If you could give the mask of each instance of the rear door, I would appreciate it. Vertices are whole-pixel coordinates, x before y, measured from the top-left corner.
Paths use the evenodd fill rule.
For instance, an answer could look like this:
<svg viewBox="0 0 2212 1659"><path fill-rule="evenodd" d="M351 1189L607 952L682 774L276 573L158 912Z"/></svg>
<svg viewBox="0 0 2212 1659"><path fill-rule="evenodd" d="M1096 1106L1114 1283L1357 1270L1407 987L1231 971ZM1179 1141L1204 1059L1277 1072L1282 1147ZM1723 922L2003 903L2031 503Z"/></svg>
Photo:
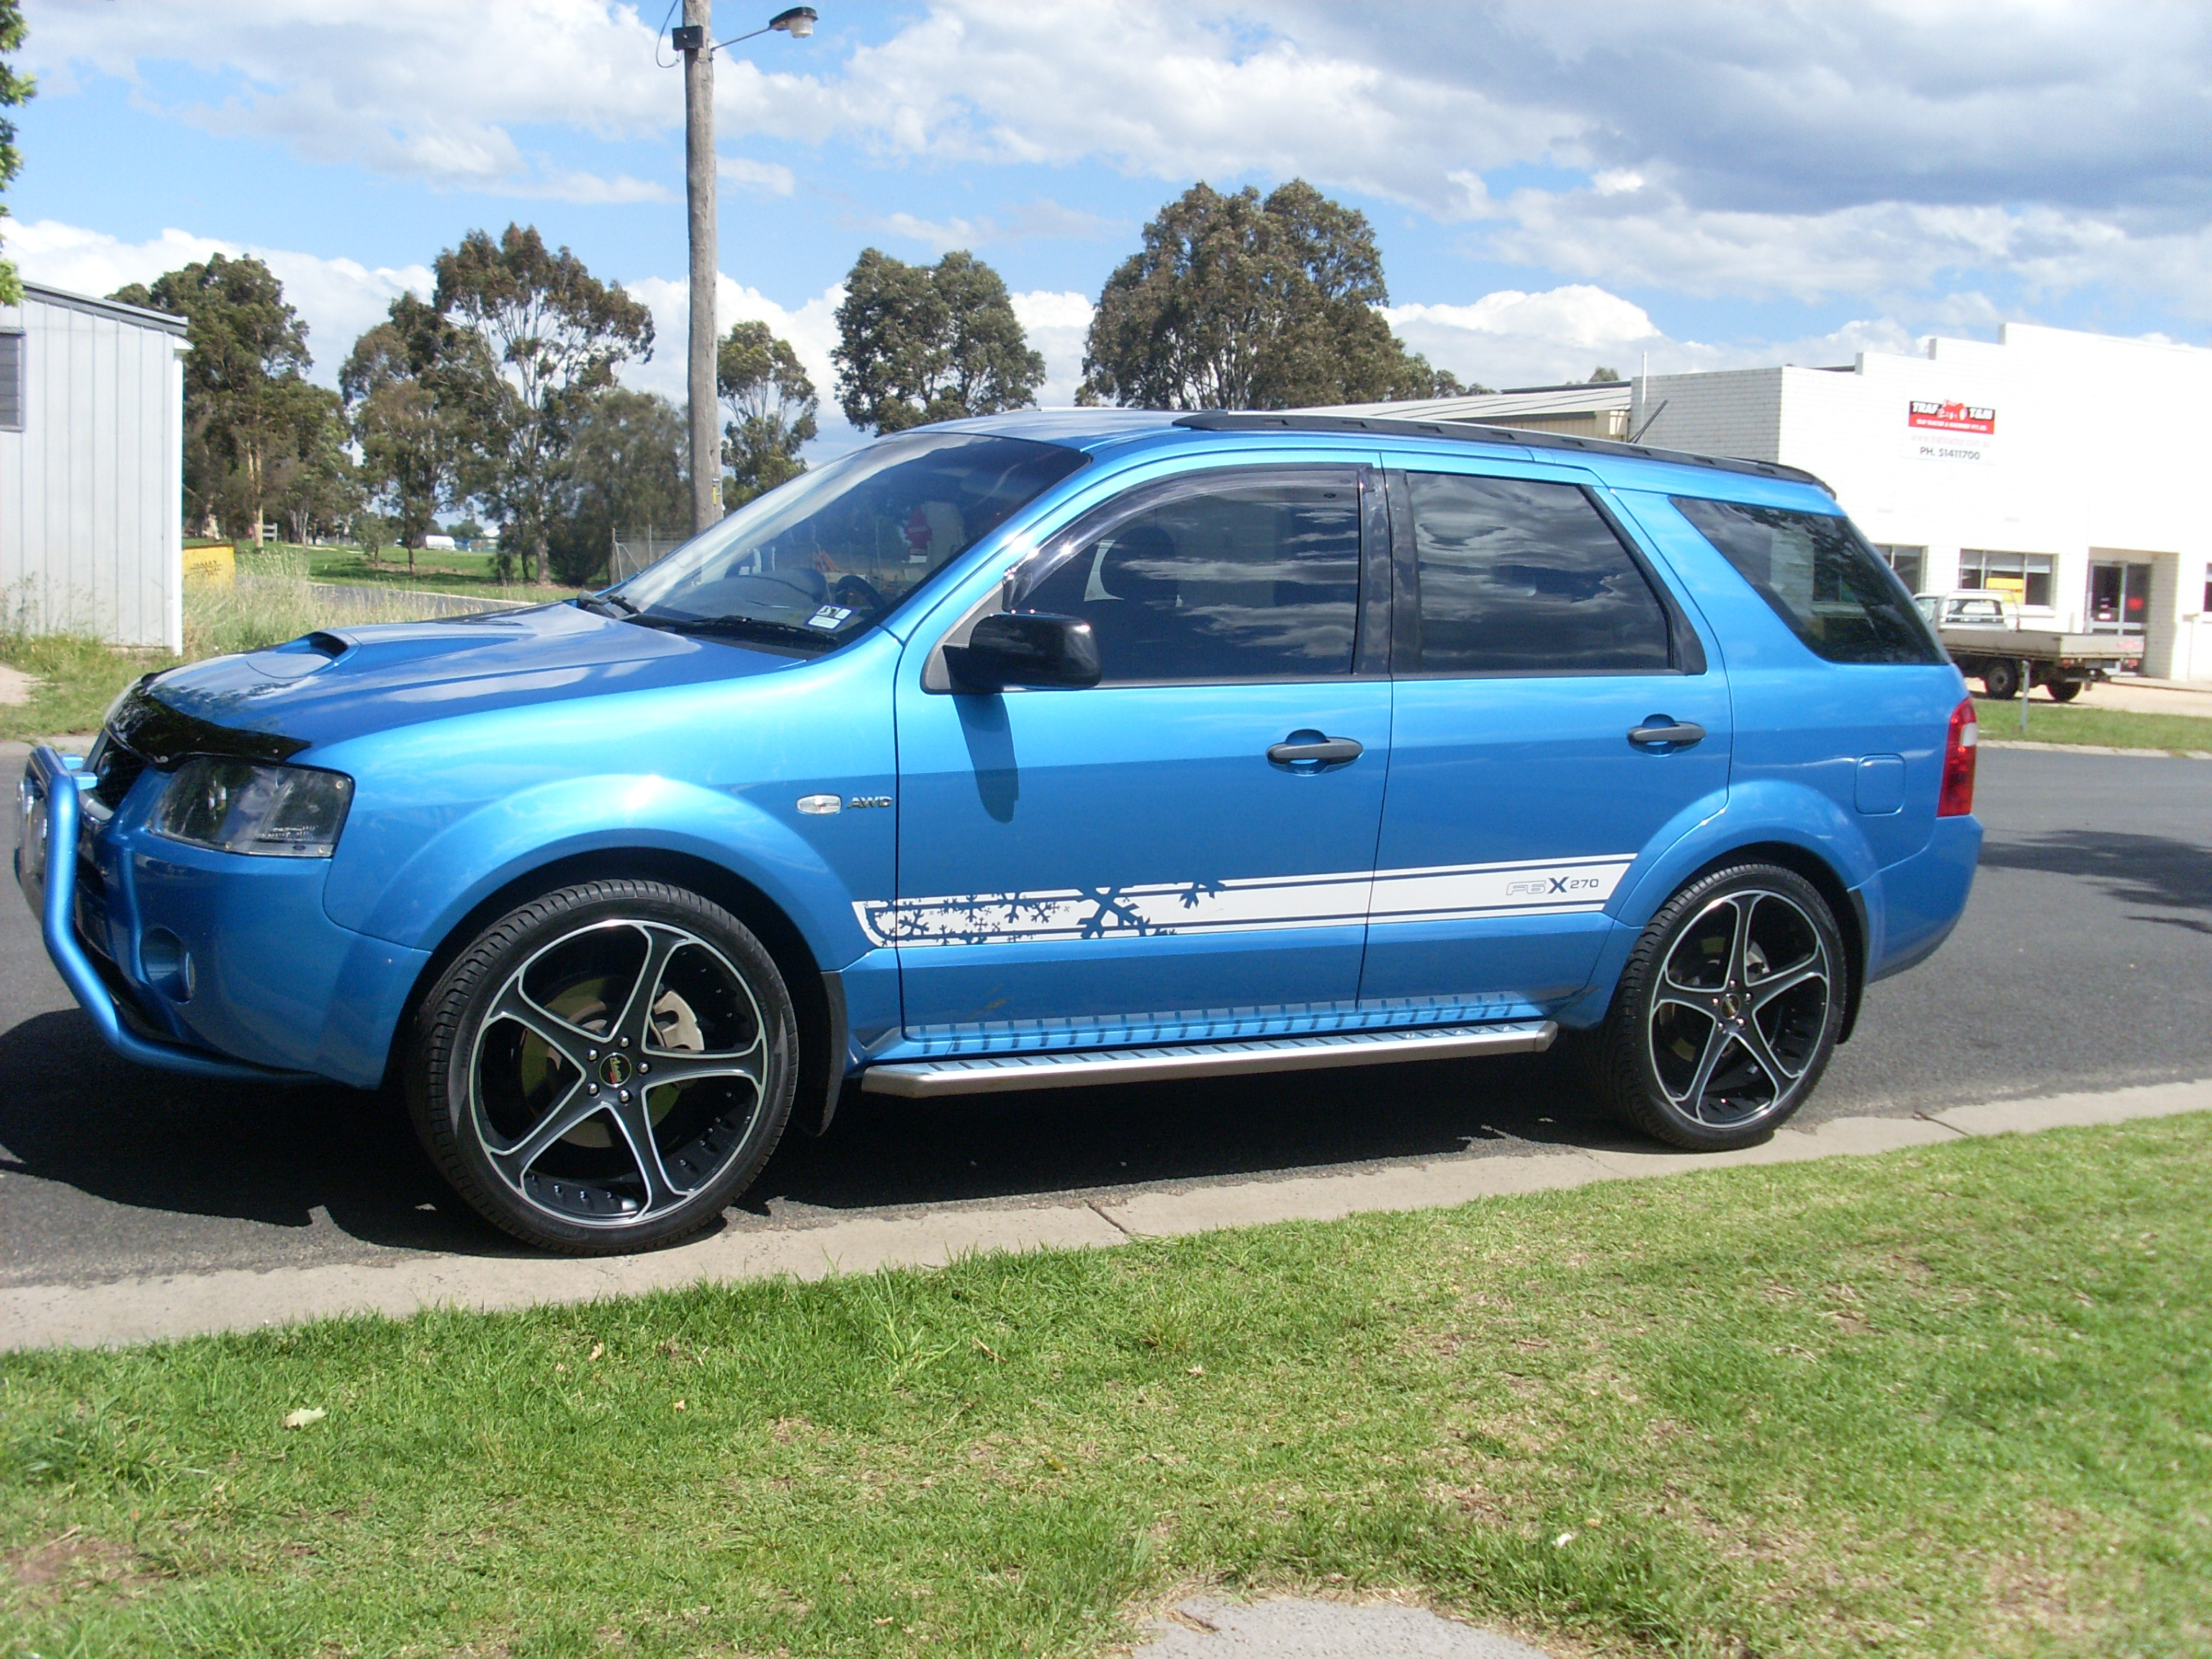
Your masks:
<svg viewBox="0 0 2212 1659"><path fill-rule="evenodd" d="M1382 821L1361 994L1363 1006L1443 1019L1551 1012L1587 983L1609 922L1604 908L1634 860L1719 807L1727 791L1732 732L1726 684L1679 600L1621 530L1591 482L1571 469L1444 463L1389 475L1395 596L1393 761Z"/></svg>

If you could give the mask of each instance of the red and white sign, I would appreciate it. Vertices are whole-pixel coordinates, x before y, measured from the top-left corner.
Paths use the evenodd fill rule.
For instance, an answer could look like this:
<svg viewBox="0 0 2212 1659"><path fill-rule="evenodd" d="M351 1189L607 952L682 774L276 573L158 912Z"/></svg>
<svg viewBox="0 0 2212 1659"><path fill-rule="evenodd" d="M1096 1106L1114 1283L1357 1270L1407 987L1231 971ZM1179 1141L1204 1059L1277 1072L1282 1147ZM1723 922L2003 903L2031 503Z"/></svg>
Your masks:
<svg viewBox="0 0 2212 1659"><path fill-rule="evenodd" d="M1908 403L1908 423L1911 428L1993 436L1995 429L1995 411L1992 406L1967 405L1962 403L1914 399Z"/></svg>

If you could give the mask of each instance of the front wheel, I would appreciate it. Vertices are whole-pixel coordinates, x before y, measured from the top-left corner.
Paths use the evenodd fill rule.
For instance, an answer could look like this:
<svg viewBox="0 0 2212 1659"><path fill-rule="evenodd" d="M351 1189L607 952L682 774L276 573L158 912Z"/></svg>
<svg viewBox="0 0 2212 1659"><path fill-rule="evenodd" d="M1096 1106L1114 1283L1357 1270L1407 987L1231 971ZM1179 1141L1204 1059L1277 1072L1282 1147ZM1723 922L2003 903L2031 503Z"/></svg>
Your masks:
<svg viewBox="0 0 2212 1659"><path fill-rule="evenodd" d="M1848 968L1840 933L1826 903L1805 878L1777 866L1747 865L1718 872L1692 884L1669 902L1650 923L1624 969L1593 1056L1598 1092L1621 1117L1659 1139L1692 1150L1725 1151L1762 1141L1809 1097L1832 1054L1844 1015Z"/></svg>
<svg viewBox="0 0 2212 1659"><path fill-rule="evenodd" d="M2018 694L2021 688L2019 669L2014 662L1996 659L1986 663L1980 675L1986 696L1996 700L2009 700Z"/></svg>
<svg viewBox="0 0 2212 1659"><path fill-rule="evenodd" d="M797 1031L790 997L771 957L741 922L700 896L659 882L607 879L562 889L519 907L486 929L455 959L422 1005L407 1077L410 1107L422 1143L457 1193L492 1223L530 1244L579 1255L611 1255L670 1243L711 1225L768 1160L788 1119L796 1080Z"/></svg>

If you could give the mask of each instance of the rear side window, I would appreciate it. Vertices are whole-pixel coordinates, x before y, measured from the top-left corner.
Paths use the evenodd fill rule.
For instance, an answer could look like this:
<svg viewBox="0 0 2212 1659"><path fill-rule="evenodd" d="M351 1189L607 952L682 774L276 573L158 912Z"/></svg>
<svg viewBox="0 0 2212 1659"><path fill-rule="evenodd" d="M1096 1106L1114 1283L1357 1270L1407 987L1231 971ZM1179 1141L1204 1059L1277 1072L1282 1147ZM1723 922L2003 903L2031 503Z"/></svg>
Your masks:
<svg viewBox="0 0 2212 1659"><path fill-rule="evenodd" d="M1419 636L1417 672L1428 675L1547 674L1666 671L1670 662L1668 618L1649 582L1588 496L1574 485L1541 481L1413 472L1407 474L1418 568Z"/></svg>
<svg viewBox="0 0 2212 1659"><path fill-rule="evenodd" d="M1350 674L1357 622L1360 551L1360 478L1351 468L1240 469L1139 491L1052 548L1020 584L1017 608L1077 616L1092 623L1107 684L1317 678Z"/></svg>
<svg viewBox="0 0 2212 1659"><path fill-rule="evenodd" d="M1895 574L1844 517L1696 498L1674 497L1674 505L1748 582L1808 647L1827 661L1852 664L1936 664L1946 659Z"/></svg>

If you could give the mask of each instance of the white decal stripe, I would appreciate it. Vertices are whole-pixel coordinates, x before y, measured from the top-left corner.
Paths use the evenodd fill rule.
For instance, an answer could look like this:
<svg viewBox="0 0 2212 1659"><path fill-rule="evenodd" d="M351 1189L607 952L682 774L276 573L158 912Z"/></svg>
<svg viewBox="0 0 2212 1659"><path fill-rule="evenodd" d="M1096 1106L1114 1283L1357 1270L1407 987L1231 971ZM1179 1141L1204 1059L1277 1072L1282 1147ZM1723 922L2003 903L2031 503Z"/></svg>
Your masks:
<svg viewBox="0 0 2212 1659"><path fill-rule="evenodd" d="M1449 871L1378 872L1370 912L1373 921L1433 920L1505 911L1583 910L1603 908L1632 860L1623 857L1546 864L1527 863L1506 866L1474 866Z"/></svg>
<svg viewBox="0 0 2212 1659"><path fill-rule="evenodd" d="M1522 860L1493 864L1146 884L1093 890L1066 889L855 902L854 913L865 932L878 945L952 946L1116 937L1152 937L1387 922L1459 920L1489 914L1568 913L1603 908L1633 857L1623 854L1570 860Z"/></svg>

